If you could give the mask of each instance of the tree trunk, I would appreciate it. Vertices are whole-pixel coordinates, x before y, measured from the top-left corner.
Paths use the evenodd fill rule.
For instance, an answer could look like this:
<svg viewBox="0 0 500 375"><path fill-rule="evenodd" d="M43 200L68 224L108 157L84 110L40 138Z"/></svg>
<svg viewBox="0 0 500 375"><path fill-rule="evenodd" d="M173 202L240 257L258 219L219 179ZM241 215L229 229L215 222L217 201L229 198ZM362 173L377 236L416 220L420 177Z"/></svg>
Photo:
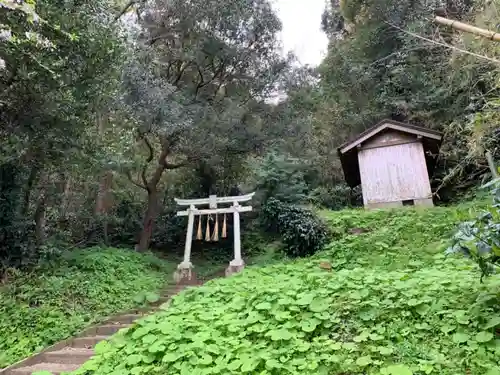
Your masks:
<svg viewBox="0 0 500 375"><path fill-rule="evenodd" d="M72 180L71 175L68 175L67 179L65 179L63 193L62 191L63 196L62 197L61 204L59 212L59 220L61 221L65 221L69 204L69 200L71 191Z"/></svg>
<svg viewBox="0 0 500 375"><path fill-rule="evenodd" d="M107 216L108 211L111 205L110 198L110 189L112 184L113 178L113 174L111 170L107 169L102 171L100 178L98 190L96 198L95 215L101 215L102 222L103 238L105 244L108 244L108 229L109 231ZM98 134L100 140L104 135L105 127L108 119L107 116L98 113L97 118Z"/></svg>
<svg viewBox="0 0 500 375"><path fill-rule="evenodd" d="M146 190L148 194L148 200L147 207L143 222L143 227L140 236L139 243L136 247L137 250L142 252L148 250L151 240L154 227L154 223L157 217L159 209L159 198L158 185L165 170L179 168L187 163L173 164L169 164L166 159L170 152L170 147L171 145L166 139L162 140L162 148L159 156L157 160L157 164L153 174L148 181L146 177L147 167L153 159L154 151L146 136L143 139L150 152L148 159L142 170L141 177L143 185L139 185Z"/></svg>
<svg viewBox="0 0 500 375"><path fill-rule="evenodd" d="M158 192L155 186L155 189L151 191L148 191L148 195L147 208L144 216L143 223L143 227L140 234L139 244L138 245L137 250L141 252L147 251L149 248L153 231L154 223L156 219L158 212Z"/></svg>
<svg viewBox="0 0 500 375"><path fill-rule="evenodd" d="M42 176L41 181L40 192L37 203L34 216L35 226L35 230L36 242L38 246L44 245L45 239L46 209L47 192L46 191L46 186L47 180L46 176Z"/></svg>
<svg viewBox="0 0 500 375"><path fill-rule="evenodd" d="M23 217L27 215L29 210L29 205L32 191L35 184L36 180L40 167L40 166L35 163L31 167L29 176L24 189L23 200L21 210L21 214Z"/></svg>
<svg viewBox="0 0 500 375"><path fill-rule="evenodd" d="M111 205L110 198L110 193L109 191L111 187L113 179L113 175L112 171L108 170L103 173L100 181L98 191L96 202L95 213L98 214L106 214Z"/></svg>
<svg viewBox="0 0 500 375"><path fill-rule="evenodd" d="M103 170L101 174L99 182L99 186L96 198L95 213L98 214L104 214L107 212L109 200L108 201L109 190L111 186L113 176L112 171L108 170ZM107 121L107 117L98 112L97 117L97 130L100 141L104 135L105 128Z"/></svg>

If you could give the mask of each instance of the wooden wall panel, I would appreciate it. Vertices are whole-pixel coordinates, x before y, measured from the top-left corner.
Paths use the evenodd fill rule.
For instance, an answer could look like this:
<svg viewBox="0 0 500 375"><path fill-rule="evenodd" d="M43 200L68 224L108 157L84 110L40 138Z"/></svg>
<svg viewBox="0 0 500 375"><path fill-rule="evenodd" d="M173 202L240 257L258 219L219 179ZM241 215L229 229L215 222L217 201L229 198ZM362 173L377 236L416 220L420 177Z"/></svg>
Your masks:
<svg viewBox="0 0 500 375"><path fill-rule="evenodd" d="M406 200L424 198L429 198L432 196L426 164L423 147L420 142L410 143L360 150L358 154L364 203L392 202Z"/></svg>

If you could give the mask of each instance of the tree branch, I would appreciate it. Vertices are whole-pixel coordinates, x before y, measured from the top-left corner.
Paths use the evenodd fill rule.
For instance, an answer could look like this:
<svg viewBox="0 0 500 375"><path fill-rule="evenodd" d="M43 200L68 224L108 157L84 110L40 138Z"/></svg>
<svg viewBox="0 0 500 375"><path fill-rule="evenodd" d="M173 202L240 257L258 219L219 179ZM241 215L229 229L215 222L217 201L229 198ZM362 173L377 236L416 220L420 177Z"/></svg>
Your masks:
<svg viewBox="0 0 500 375"><path fill-rule="evenodd" d="M145 190L147 190L147 187L144 185L137 183L133 178L130 170L126 170L125 173L126 176L131 183L137 187L141 188Z"/></svg>
<svg viewBox="0 0 500 375"><path fill-rule="evenodd" d="M121 18L130 8L136 4L136 0L130 0L128 4L121 10L119 14L115 17L114 22L115 22Z"/></svg>
<svg viewBox="0 0 500 375"><path fill-rule="evenodd" d="M192 62L188 62L184 64L183 65L182 61L180 67L178 71L177 77L174 82L174 85L177 86L177 85L181 79L183 75L183 74L186 69L191 63Z"/></svg>
<svg viewBox="0 0 500 375"><path fill-rule="evenodd" d="M164 167L165 165L165 169L170 170L172 170L180 168L186 166L188 163L189 165L189 160L184 161L179 163L173 163L165 162Z"/></svg>
<svg viewBox="0 0 500 375"><path fill-rule="evenodd" d="M139 136L147 147L149 152L149 154L147 158L145 163L142 168L141 175L142 181L145 187L147 187L148 183L146 174L148 165L151 163L154 157L154 151L153 147L144 133L143 133L139 135Z"/></svg>

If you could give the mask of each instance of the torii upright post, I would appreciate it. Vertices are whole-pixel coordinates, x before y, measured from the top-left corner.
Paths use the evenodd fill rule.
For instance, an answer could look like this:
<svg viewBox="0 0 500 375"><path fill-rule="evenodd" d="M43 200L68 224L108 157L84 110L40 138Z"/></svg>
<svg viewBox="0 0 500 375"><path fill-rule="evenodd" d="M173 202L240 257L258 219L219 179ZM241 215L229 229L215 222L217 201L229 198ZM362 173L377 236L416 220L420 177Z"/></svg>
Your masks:
<svg viewBox="0 0 500 375"><path fill-rule="evenodd" d="M246 202L251 200L255 193L245 195L225 197L218 197L212 194L209 198L193 199L174 199L179 206L190 206L187 210L177 212L177 216L188 216L188 224L183 261L179 264L175 273L174 278L177 283L189 283L196 279L192 270L194 265L191 262L191 250L193 233L194 221L195 216L218 214L233 214L234 248L234 259L230 262L226 272L226 276L239 272L244 268L244 262L242 258L241 249L240 213L252 211L252 206L241 206L239 202ZM232 204L231 206L223 208L217 208L221 204ZM209 209L200 209L195 206L208 205Z"/></svg>

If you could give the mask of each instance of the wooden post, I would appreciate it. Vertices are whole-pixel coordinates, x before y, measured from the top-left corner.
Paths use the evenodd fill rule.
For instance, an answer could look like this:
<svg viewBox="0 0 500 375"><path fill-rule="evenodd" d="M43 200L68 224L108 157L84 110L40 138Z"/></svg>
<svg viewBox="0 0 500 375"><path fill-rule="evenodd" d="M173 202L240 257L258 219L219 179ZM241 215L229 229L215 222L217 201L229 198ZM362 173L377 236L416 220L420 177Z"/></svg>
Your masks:
<svg viewBox="0 0 500 375"><path fill-rule="evenodd" d="M241 244L240 221L240 215L238 210L241 206L235 201L233 206L235 210L233 214L233 218L234 240L234 260L230 264L230 266L237 267L243 267L244 265L241 254Z"/></svg>
<svg viewBox="0 0 500 375"><path fill-rule="evenodd" d="M190 208L186 211L188 211L188 224L186 236L184 255L183 261L178 265L177 269L174 273L174 279L177 284L184 282L190 283L193 277L192 270L193 266L190 260L193 232L194 223L195 209L194 205L190 205Z"/></svg>
<svg viewBox="0 0 500 375"><path fill-rule="evenodd" d="M190 268L191 264L190 260L192 241L194 222L194 207L192 204L188 210L189 211L188 220L188 226L186 236L184 259L183 263L186 267L184 268Z"/></svg>
<svg viewBox="0 0 500 375"><path fill-rule="evenodd" d="M488 164L492 174L492 178L495 179L499 178L500 177L498 171L498 170L493 159L492 155L490 151L487 151L485 155L488 162Z"/></svg>

